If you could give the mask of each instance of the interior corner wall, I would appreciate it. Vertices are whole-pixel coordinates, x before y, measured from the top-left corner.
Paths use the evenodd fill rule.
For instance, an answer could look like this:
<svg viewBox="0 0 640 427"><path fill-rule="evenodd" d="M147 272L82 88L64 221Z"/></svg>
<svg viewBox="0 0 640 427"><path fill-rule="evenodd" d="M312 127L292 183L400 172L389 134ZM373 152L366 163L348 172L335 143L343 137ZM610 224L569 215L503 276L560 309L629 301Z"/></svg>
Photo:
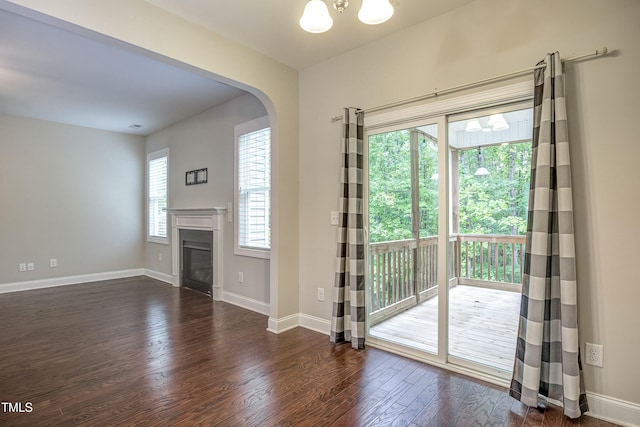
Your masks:
<svg viewBox="0 0 640 427"><path fill-rule="evenodd" d="M138 269L142 266L144 154L144 141L142 137L67 125L27 118L0 115L0 245L0 288L5 284ZM19 272L18 264L32 262L36 265L33 271ZM51 268L48 261L53 258L57 260L57 267Z"/></svg>
<svg viewBox="0 0 640 427"><path fill-rule="evenodd" d="M267 115L263 104L254 96L248 93L226 103L180 122L148 136L146 140L147 152L152 152L164 148L169 148L169 207L174 208L198 208L225 207L234 200L234 125ZM226 221L226 214L223 226L223 291L265 303L269 303L269 260L234 255L234 223ZM146 242L146 268L165 274L170 275L172 262L170 245ZM208 182L204 184L185 186L185 171L208 167ZM244 282L239 284L238 272L243 272Z"/></svg>
<svg viewBox="0 0 640 427"><path fill-rule="evenodd" d="M640 346L635 327L640 321L636 242L640 241L640 229L638 225L640 168L635 165L640 157L635 128L638 112L640 53L636 43L640 38L640 1L620 0L614 3L604 0L527 1L523 0L479 0L445 14L304 70L300 74L299 218L300 224L300 312L327 320L331 318L331 301L316 301L316 288L323 287L328 296L333 285L337 230L329 224L329 213L337 209L340 160L340 125L329 120L346 106L369 108L426 94L441 89L532 67L548 52L557 50L565 57L592 52L605 46L615 51L611 56L566 64L566 85L574 194L579 309L580 343L590 342L604 345L604 369L583 365L587 391L640 405L640 371L636 367Z"/></svg>
<svg viewBox="0 0 640 427"><path fill-rule="evenodd" d="M271 120L272 134L272 175L271 239L272 251L270 265L270 314L273 319L284 319L299 312L299 223L298 200L298 71L203 27L178 17L147 2L141 1L59 0L48 2L37 0L0 0L0 7L65 28L98 37L105 36L116 44L123 43L134 50L174 61L225 83L242 88L254 94L263 102ZM123 15L137 19L122 19Z"/></svg>

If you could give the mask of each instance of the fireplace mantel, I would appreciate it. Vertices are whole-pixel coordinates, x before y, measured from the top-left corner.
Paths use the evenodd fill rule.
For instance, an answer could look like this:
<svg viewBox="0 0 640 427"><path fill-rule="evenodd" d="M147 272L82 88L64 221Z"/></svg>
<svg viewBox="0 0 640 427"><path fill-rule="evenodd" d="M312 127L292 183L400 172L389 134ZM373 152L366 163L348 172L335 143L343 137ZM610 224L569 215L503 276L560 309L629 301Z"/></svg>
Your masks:
<svg viewBox="0 0 640 427"><path fill-rule="evenodd" d="M222 257L223 239L223 217L228 209L221 207L214 207L212 208L167 208L166 211L171 217L171 223L172 237L171 241L172 251L172 267L173 285L177 287L181 286L181 281L180 268L181 260L179 232L180 229L213 231L212 254L213 277L212 298L218 301L222 300L222 280L223 276L222 271L223 261Z"/></svg>

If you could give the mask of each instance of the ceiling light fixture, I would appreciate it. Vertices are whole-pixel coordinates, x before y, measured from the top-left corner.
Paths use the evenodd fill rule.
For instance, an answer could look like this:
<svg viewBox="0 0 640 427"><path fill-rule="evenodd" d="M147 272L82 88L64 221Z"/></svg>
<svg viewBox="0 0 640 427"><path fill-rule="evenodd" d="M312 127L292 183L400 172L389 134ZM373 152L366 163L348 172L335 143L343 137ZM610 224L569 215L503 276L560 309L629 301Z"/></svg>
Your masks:
<svg viewBox="0 0 640 427"><path fill-rule="evenodd" d="M476 176L485 176L490 174L490 172L484 167L479 167L474 174Z"/></svg>
<svg viewBox="0 0 640 427"><path fill-rule="evenodd" d="M482 151L481 147L478 147L477 152L477 161L479 166L477 169L474 174L476 177L480 177L485 176L490 174L489 170L484 166L485 160Z"/></svg>
<svg viewBox="0 0 640 427"><path fill-rule="evenodd" d="M307 32L316 33L320 33L328 31L333 26L333 20L330 15L324 0L309 0L306 5L302 16L299 21L300 26ZM394 9L388 0L363 0L361 8L358 13L358 18L362 22L369 25L376 25L387 21L394 14ZM347 8L349 4L348 0L333 0L333 6L340 14Z"/></svg>

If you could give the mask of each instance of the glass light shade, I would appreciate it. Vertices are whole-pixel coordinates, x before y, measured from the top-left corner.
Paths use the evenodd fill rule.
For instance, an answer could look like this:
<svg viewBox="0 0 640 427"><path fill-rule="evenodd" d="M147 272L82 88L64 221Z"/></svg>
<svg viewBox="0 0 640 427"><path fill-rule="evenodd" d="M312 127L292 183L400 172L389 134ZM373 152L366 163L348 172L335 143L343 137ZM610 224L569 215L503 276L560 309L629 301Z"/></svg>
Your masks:
<svg viewBox="0 0 640 427"><path fill-rule="evenodd" d="M509 125L505 120L504 122L500 122L493 126L493 130L495 131L499 131L509 129Z"/></svg>
<svg viewBox="0 0 640 427"><path fill-rule="evenodd" d="M465 127L465 131L468 132L474 132L482 130L482 126L480 125L479 121L474 119L475 120L469 120L466 125Z"/></svg>
<svg viewBox="0 0 640 427"><path fill-rule="evenodd" d="M474 174L476 176L485 176L490 174L490 172L484 167L479 167Z"/></svg>
<svg viewBox="0 0 640 427"><path fill-rule="evenodd" d="M488 123L492 128L492 129L497 131L500 130L504 130L509 129L509 125L506 120L502 114L492 114L489 118Z"/></svg>
<svg viewBox="0 0 640 427"><path fill-rule="evenodd" d="M329 30L333 26L333 21L329 14L328 8L327 7L323 0L310 0L306 5L302 16L299 21L300 26L306 31L312 33L321 33Z"/></svg>
<svg viewBox="0 0 640 427"><path fill-rule="evenodd" d="M493 114L489 116L488 123L490 126L494 126L496 123L500 122L504 122L505 120L504 116L502 114L498 113L499 114Z"/></svg>
<svg viewBox="0 0 640 427"><path fill-rule="evenodd" d="M362 6L358 13L358 17L360 21L366 24L373 25L380 24L390 19L394 12L393 6L389 2L389 0L363 0Z"/></svg>

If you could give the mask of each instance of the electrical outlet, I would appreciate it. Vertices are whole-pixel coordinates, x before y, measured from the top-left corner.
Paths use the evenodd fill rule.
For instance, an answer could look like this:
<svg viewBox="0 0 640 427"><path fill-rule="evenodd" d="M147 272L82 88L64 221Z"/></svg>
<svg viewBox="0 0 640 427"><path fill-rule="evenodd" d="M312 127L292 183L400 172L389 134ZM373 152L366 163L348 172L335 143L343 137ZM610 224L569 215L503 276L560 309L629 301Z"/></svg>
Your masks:
<svg viewBox="0 0 640 427"><path fill-rule="evenodd" d="M19 271L21 272L25 272L27 271L27 267L26 263L20 263L19 266Z"/></svg>
<svg viewBox="0 0 640 427"><path fill-rule="evenodd" d="M586 364L598 367L603 367L603 346L601 345L586 343L585 348L586 358L585 362Z"/></svg>
<svg viewBox="0 0 640 427"><path fill-rule="evenodd" d="M35 269L35 264L33 262L29 262L28 264L27 262L27 270L30 271L34 271Z"/></svg>
<svg viewBox="0 0 640 427"><path fill-rule="evenodd" d="M240 283L244 283L244 277L243 272L239 272L238 275L238 282Z"/></svg>
<svg viewBox="0 0 640 427"><path fill-rule="evenodd" d="M317 288L317 300L320 301L324 301L324 288Z"/></svg>
<svg viewBox="0 0 640 427"><path fill-rule="evenodd" d="M56 268L57 266L57 259L50 259L50 268Z"/></svg>
<svg viewBox="0 0 640 427"><path fill-rule="evenodd" d="M163 258L162 253L160 252L158 252L158 261L161 262L162 262Z"/></svg>

